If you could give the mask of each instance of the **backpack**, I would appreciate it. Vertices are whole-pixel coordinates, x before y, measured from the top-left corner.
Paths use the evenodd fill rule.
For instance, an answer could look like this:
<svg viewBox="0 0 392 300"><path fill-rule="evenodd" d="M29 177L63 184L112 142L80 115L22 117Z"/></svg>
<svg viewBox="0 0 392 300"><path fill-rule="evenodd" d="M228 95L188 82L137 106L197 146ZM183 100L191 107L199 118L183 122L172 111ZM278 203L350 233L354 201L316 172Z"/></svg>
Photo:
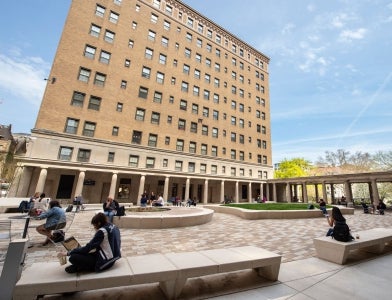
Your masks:
<svg viewBox="0 0 392 300"><path fill-rule="evenodd" d="M336 222L333 230L332 237L333 238L338 241L345 242L351 241L353 238L350 233L350 230L348 225L344 222Z"/></svg>
<svg viewBox="0 0 392 300"><path fill-rule="evenodd" d="M119 206L119 208L117 210L116 216L125 216L125 207L123 206Z"/></svg>
<svg viewBox="0 0 392 300"><path fill-rule="evenodd" d="M58 243L64 241L65 236L65 232L62 230L58 230L54 231L52 235L52 239L54 243Z"/></svg>
<svg viewBox="0 0 392 300"><path fill-rule="evenodd" d="M73 209L73 205L68 205L68 206L65 211L66 212L71 212Z"/></svg>

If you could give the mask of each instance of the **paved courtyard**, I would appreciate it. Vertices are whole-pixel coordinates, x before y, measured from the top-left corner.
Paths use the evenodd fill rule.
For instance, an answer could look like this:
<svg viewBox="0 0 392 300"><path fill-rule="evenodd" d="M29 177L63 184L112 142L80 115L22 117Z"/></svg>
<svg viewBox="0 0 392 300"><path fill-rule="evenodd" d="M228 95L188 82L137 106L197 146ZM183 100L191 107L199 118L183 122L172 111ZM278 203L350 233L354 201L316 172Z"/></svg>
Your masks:
<svg viewBox="0 0 392 300"><path fill-rule="evenodd" d="M199 226L165 229L121 229L122 243L122 256L130 256L154 253L179 252L231 247L250 245L258 246L282 255L282 263L294 262L315 257L315 251L312 238L324 235L328 228L327 220L323 217L310 219L252 220L245 220L232 215L215 213L211 222ZM89 206L86 210L75 214L72 223L67 229L66 236L74 235L83 244L89 241L94 232L90 222L93 215L100 210L98 206ZM383 216L377 215L363 214L361 210L356 210L354 215L346 215L347 221L353 233L362 230L379 227L392 227L392 213L388 212ZM27 266L35 262L57 260L56 255L58 251L63 250L62 246L38 246L45 239L37 233L34 228L29 228L29 237L33 246L28 251L26 262ZM11 218L13 238L19 237L23 230L24 220L19 218L19 214L0 214L0 220ZM31 221L32 226L42 223L44 221ZM174 208L177 209L188 210L193 208Z"/></svg>

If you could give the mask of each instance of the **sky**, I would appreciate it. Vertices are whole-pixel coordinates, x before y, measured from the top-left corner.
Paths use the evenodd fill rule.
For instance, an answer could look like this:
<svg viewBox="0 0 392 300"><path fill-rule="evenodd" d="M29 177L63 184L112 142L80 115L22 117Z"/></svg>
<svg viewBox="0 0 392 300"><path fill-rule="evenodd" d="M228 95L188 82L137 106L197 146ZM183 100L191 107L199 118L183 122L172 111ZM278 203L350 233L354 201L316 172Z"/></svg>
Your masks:
<svg viewBox="0 0 392 300"><path fill-rule="evenodd" d="M333 152L343 149L353 154L358 152L374 154L378 151L392 151L392 0L333 0L329 1L313 0L306 1L302 0L184 0L185 3L270 58L269 73L273 164L285 159L300 158L315 162L328 151ZM44 79L48 77L71 0L20 0L3 2L0 14L0 125L12 124L12 133L29 133L34 126L46 83Z"/></svg>

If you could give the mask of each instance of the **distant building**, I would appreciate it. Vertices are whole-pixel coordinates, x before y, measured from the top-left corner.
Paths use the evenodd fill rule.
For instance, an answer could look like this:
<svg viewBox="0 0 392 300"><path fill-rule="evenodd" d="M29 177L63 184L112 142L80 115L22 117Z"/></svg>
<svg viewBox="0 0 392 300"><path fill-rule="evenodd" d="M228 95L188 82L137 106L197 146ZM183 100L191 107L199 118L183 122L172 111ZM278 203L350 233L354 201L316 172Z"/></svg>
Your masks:
<svg viewBox="0 0 392 300"><path fill-rule="evenodd" d="M237 201L251 201L262 191L264 181L273 176L271 142L268 57L187 5L178 0L119 0L95 1L73 0L66 21L39 112L26 155L19 157L19 183L14 193L19 196L26 196L37 191L43 191L52 198L69 199L80 194L90 202L102 202L109 194L122 202L138 203L141 193L145 191L163 195L168 200L174 197L194 198L203 203L223 201L225 195L233 197Z"/></svg>

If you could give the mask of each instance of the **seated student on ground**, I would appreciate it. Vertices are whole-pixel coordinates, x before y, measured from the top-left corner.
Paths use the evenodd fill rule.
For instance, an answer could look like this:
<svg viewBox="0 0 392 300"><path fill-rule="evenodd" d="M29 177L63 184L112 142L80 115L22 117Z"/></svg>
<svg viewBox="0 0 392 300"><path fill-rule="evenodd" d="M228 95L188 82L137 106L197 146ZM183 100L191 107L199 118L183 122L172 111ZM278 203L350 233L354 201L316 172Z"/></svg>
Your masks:
<svg viewBox="0 0 392 300"><path fill-rule="evenodd" d="M64 228L66 225L66 218L64 210L61 207L59 201L55 200L51 200L49 203L49 209L35 218L40 219L46 219L45 224L40 225L36 228L37 232L47 237L43 245L47 245L52 238L52 231Z"/></svg>
<svg viewBox="0 0 392 300"><path fill-rule="evenodd" d="M92 272L99 272L108 269L114 265L115 261L121 257L121 238L119 229L113 224L109 223L106 215L101 212L98 213L92 218L91 223L96 231L94 236L84 247L80 247L72 250L67 253L63 252L58 254L60 256L69 256L69 262L72 264L64 269L68 273L74 273L83 271Z"/></svg>
<svg viewBox="0 0 392 300"><path fill-rule="evenodd" d="M384 212L386 208L385 202L384 204L383 200L380 199L378 206L377 204L377 209L380 215L384 215Z"/></svg>

